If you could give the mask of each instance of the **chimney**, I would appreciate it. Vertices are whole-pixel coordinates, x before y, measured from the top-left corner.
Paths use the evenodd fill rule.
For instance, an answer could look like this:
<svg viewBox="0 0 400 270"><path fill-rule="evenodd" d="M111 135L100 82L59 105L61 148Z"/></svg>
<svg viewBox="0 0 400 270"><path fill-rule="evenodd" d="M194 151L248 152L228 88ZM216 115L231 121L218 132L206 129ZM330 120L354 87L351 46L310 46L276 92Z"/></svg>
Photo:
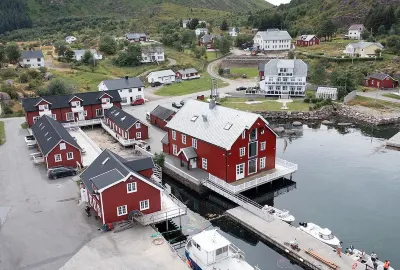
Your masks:
<svg viewBox="0 0 400 270"><path fill-rule="evenodd" d="M216 105L216 103L214 99L211 99L209 105L209 109L212 110Z"/></svg>
<svg viewBox="0 0 400 270"><path fill-rule="evenodd" d="M129 76L125 76L125 79L128 80L129 78Z"/></svg>

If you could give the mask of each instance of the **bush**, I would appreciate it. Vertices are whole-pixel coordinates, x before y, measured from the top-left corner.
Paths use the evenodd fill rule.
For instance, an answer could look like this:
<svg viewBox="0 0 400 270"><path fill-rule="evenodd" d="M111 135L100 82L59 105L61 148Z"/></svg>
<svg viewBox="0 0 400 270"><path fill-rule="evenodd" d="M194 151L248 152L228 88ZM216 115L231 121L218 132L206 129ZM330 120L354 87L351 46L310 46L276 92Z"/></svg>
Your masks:
<svg viewBox="0 0 400 270"><path fill-rule="evenodd" d="M316 98L312 98L310 99L311 103L313 103L314 104L318 102L318 99Z"/></svg>
<svg viewBox="0 0 400 270"><path fill-rule="evenodd" d="M21 83L28 83L29 79L29 77L27 73L21 73L19 77L20 84Z"/></svg>
<svg viewBox="0 0 400 270"><path fill-rule="evenodd" d="M305 103L310 103L310 98L306 97L304 100Z"/></svg>
<svg viewBox="0 0 400 270"><path fill-rule="evenodd" d="M6 115L11 115L13 112L11 107L8 103L4 103L2 104L3 114Z"/></svg>
<svg viewBox="0 0 400 270"><path fill-rule="evenodd" d="M165 156L163 152L159 153L155 153L154 156L153 161L154 159L155 164L156 164L162 168L164 167L165 160Z"/></svg>
<svg viewBox="0 0 400 270"><path fill-rule="evenodd" d="M15 70L11 69L3 69L5 70L1 70L0 75L4 80L9 79L16 77L17 77L17 72Z"/></svg>

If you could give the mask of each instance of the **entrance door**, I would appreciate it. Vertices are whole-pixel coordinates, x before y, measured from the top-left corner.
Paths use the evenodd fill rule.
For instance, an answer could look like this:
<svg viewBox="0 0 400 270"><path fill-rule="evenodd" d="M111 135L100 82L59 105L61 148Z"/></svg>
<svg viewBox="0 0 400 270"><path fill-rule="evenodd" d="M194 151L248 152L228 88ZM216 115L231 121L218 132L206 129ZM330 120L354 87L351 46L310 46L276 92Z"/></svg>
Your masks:
<svg viewBox="0 0 400 270"><path fill-rule="evenodd" d="M236 165L236 180L240 180L240 179L244 178L245 167L245 163L240 164Z"/></svg>
<svg viewBox="0 0 400 270"><path fill-rule="evenodd" d="M197 168L197 160L195 159L191 159L190 164L191 168Z"/></svg>
<svg viewBox="0 0 400 270"><path fill-rule="evenodd" d="M79 112L78 115L79 121L85 120L84 112Z"/></svg>

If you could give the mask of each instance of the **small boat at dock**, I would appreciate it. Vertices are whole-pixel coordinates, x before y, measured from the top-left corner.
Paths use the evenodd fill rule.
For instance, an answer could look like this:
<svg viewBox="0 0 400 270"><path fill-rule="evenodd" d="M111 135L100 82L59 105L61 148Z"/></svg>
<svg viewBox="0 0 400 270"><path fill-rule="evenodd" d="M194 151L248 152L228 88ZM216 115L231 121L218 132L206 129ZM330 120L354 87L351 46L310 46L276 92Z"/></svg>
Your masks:
<svg viewBox="0 0 400 270"><path fill-rule="evenodd" d="M207 230L209 231L204 231L189 238L185 247L185 254L188 266L192 269L197 270L216 270L214 269L223 270L260 270L259 268L250 266L245 260L245 255L246 254L215 230Z"/></svg>
<svg viewBox="0 0 400 270"><path fill-rule="evenodd" d="M265 205L262 209L262 210L275 217L279 219L288 223L291 223L295 221L295 217L292 215L291 215L289 211L284 209L282 210L279 209L271 206Z"/></svg>
<svg viewBox="0 0 400 270"><path fill-rule="evenodd" d="M324 243L334 248L342 247L341 246L341 241L335 236L334 236L330 230L326 228L322 228L319 226L313 223L306 223L300 222L299 225L298 229L310 235Z"/></svg>
<svg viewBox="0 0 400 270"><path fill-rule="evenodd" d="M345 249L347 250L344 252L354 260L365 264L369 266L371 268L369 269L374 269L373 262L371 256L371 255L366 254L366 252L365 251L361 251L357 249L355 249L351 244L350 247ZM383 266L384 264L384 262L380 261L378 257L376 257L377 269L378 270L384 270ZM389 270L394 270L390 265Z"/></svg>

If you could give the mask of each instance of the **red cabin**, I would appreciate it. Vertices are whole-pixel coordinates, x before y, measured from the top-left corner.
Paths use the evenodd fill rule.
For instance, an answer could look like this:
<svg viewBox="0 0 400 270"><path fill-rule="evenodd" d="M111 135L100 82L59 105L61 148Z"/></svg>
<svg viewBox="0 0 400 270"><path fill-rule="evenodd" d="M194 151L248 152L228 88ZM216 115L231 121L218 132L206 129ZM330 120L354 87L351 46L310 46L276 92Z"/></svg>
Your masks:
<svg viewBox="0 0 400 270"><path fill-rule="evenodd" d="M169 109L161 105L158 105L154 110L150 112L150 120L151 124L160 128L164 130L168 130L165 127L167 123L171 120L174 115L175 115L176 111Z"/></svg>
<svg viewBox="0 0 400 270"><path fill-rule="evenodd" d="M149 137L148 126L142 122L138 119L119 108L120 107L112 106L105 114L105 123L119 135L125 139L134 139L138 140L142 139L148 139Z"/></svg>
<svg viewBox="0 0 400 270"><path fill-rule="evenodd" d="M23 99L22 103L25 113L26 121L30 128L42 115L47 115L60 122L71 122L89 120L99 118L103 118L105 111L113 106L117 106L120 107L121 98L118 91L104 91L100 92L90 92L56 96L47 96Z"/></svg>
<svg viewBox="0 0 400 270"><path fill-rule="evenodd" d="M296 45L299 46L304 47L308 46L319 45L320 41L315 35L301 35L296 41Z"/></svg>
<svg viewBox="0 0 400 270"><path fill-rule="evenodd" d="M376 88L394 88L398 87L399 83L398 81L393 78L389 75L384 73L377 73L367 76L364 80L364 86Z"/></svg>
<svg viewBox="0 0 400 270"><path fill-rule="evenodd" d="M56 121L51 117L45 115L40 117L32 127L32 132L37 142L38 147L43 156L47 169L60 166L77 167L82 166L82 157L81 148L69 133L62 125L62 124Z"/></svg>
<svg viewBox="0 0 400 270"><path fill-rule="evenodd" d="M230 183L275 168L276 146L276 134L270 129L266 120L257 114L232 109L221 106L217 106L213 100L209 103L189 99L186 103L167 124L168 134L162 140L164 152L175 156L181 160L181 165L186 165L188 169L199 168L224 181Z"/></svg>

